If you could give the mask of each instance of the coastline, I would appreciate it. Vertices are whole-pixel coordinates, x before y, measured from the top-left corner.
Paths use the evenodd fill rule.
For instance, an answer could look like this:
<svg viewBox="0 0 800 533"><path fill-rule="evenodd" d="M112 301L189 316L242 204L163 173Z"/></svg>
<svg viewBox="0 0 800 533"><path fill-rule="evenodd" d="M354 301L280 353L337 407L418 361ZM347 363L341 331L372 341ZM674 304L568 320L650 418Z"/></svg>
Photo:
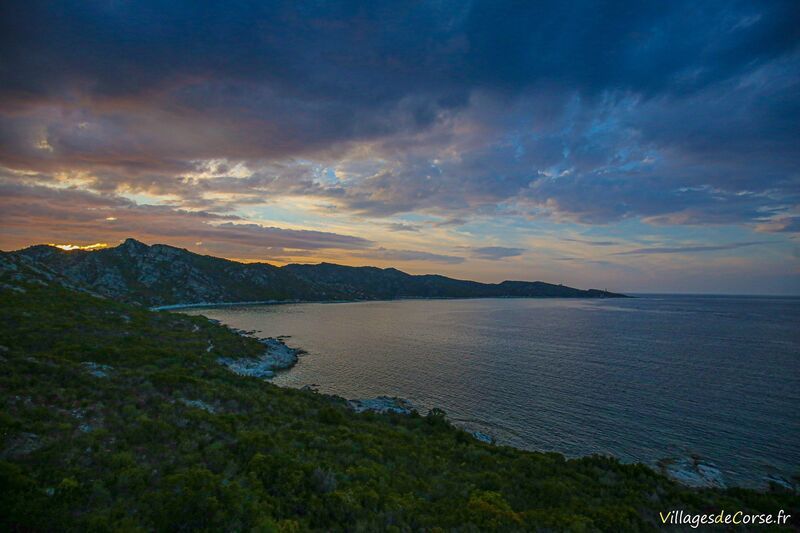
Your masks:
<svg viewBox="0 0 800 533"><path fill-rule="evenodd" d="M282 304L305 303L321 303L317 302L298 300L265 300L263 301L250 301L228 302L207 302L189 303L173 304L149 307L148 309L152 311L164 311L195 308L209 308L235 306L273 305Z"/></svg>
<svg viewBox="0 0 800 533"><path fill-rule="evenodd" d="M258 340L267 348L260 357L235 359L230 357L217 357L217 363L225 367L230 371L238 375L253 377L266 381L270 381L278 371L287 371L294 367L299 361L299 356L308 353L301 348L291 348L284 341L284 337L257 337L254 331L248 331L233 327L214 319L206 317L210 321L222 326L241 336ZM368 413L410 415L418 412L415 405L408 399L395 396L380 395L375 397L358 399L342 398L349 409L357 413ZM450 423L468 433L475 439L486 444L493 445L497 444L495 436L490 434L460 426L451 421ZM315 394L331 396L320 392L312 385L305 385L299 389ZM434 414L439 410L433 409Z"/></svg>
<svg viewBox="0 0 800 533"><path fill-rule="evenodd" d="M624 295L615 297L559 296L497 296L477 297L473 296L465 297L408 297L384 299L355 299L333 300L302 300L298 299L282 300L245 301L229 302L204 302L173 304L147 307L152 311L166 311L184 309L248 306L294 304L326 304L349 303L384 302L431 300L429 301L446 300L491 300L495 299L504 300L599 300L631 299L637 298L637 296Z"/></svg>
<svg viewBox="0 0 800 533"><path fill-rule="evenodd" d="M726 489L746 488L766 493L776 489L797 492L800 488L792 478L786 474L772 473L762 477L760 482L745 483L728 480L712 455L702 456L687 449L677 453L664 451L665 455L645 460L634 460L632 464L640 464L683 486L699 489L713 488ZM390 388L375 397L357 397L319 392L316 385L310 384L293 386L284 384L276 386L309 391L326 396L331 396L344 401L349 408L357 412L392 413L408 415L417 411L411 400L394 396ZM285 358L281 364L275 365L268 348L263 356L255 359L252 366L243 365L244 372L231 371L271 381L279 373L290 370L299 362L299 357ZM485 443L511 447L523 450L540 451L517 445L505 444L488 428L481 431L473 431L474 427L462 424L455 420L447 419L450 424L464 431L476 439ZM240 335L256 339L263 343L270 342L298 355L306 353L302 348L289 348L283 340L289 337L280 335L268 338L257 337L256 330L248 331L231 326L212 318L204 317ZM273 303L354 303L377 301L399 301L393 300L362 300L307 302L293 302L279 301L268 304L249 302L242 305L269 305ZM578 458L586 455L567 455L560 451L553 450L567 458ZM203 308L203 304L189 304L185 308ZM214 304L206 307L217 308L226 304ZM609 452L608 455L622 461L619 456ZM447 300L465 300L462 298L447 298ZM471 300L483 300L488 298L471 298ZM579 298L562 298L566 300L575 300ZM422 298L412 298L404 300L418 300ZM219 359L220 364L229 366ZM437 300L442 298L423 298ZM593 298L580 298L584 300Z"/></svg>
<svg viewBox="0 0 800 533"><path fill-rule="evenodd" d="M302 348L292 348L286 344L281 336L264 338L254 335L254 331L241 330L207 317L207 319L226 327L238 335L256 339L267 347L264 354L256 358L241 358L219 357L217 362L238 375L249 376L271 382L278 372L291 370L299 361L299 356L306 353ZM683 486L695 489L708 489L749 488L743 486L727 484L721 470L710 460L691 455L660 458L652 464L637 462ZM348 408L357 413L394 414L408 416L416 413L425 416L418 412L414 403L407 399L395 396L381 395L370 398L344 398L319 392L314 385L305 385L297 389L316 394L333 397L343 400ZM488 445L510 446L497 441L496 435L467 427L449 419L450 424L464 431L476 440ZM768 492L771 483L790 491L798 490L789 480L780 476L772 476L765 479L767 487L748 487L764 493ZM427 416L446 416L445 412L435 408Z"/></svg>
<svg viewBox="0 0 800 533"><path fill-rule="evenodd" d="M267 379L273 378L276 372L289 369L296 365L300 355L307 353L302 349L288 347L281 337L256 337L253 332L241 330L215 321L217 323L226 327L235 333L241 336L255 339L265 347L265 351L258 357L243 358L223 357L218 357L216 362L239 375ZM211 343L206 351L213 349Z"/></svg>

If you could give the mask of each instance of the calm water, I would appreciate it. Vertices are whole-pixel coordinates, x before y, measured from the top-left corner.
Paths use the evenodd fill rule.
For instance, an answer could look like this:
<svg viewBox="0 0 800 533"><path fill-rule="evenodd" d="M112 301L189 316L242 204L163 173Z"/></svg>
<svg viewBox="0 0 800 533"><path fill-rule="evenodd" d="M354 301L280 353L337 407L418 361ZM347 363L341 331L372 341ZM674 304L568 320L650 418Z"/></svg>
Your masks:
<svg viewBox="0 0 800 533"><path fill-rule="evenodd" d="M779 474L787 478L800 472L800 298L648 296L629 300L541 300L529 299L435 300L217 308L188 311L215 318L234 327L258 330L267 336L289 335L288 344L308 351L297 366L273 379L277 384L295 387L316 383L320 391L355 399L385 395L408 398L423 412L438 406L460 425L494 435L499 442L527 449L559 451L571 457L598 452L653 465L660 458L697 454L719 466L729 484L761 486L766 475Z"/></svg>

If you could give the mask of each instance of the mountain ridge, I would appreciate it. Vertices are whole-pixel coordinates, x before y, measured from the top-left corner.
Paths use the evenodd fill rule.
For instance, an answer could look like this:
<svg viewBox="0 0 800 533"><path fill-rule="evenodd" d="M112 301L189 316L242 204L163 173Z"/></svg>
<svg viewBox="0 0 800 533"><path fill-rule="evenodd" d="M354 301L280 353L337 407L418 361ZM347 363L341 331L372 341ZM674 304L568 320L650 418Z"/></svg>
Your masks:
<svg viewBox="0 0 800 533"><path fill-rule="evenodd" d="M413 275L394 268L382 268L371 266L353 267L324 262L317 264L290 264L280 267L264 262L246 263L195 253L185 249L163 244L148 245L132 238L115 247L92 251L78 250L66 251L50 245L34 245L17 251L3 252L43 266L73 283L108 297L149 306L161 306L187 304L272 301L390 300L408 298L566 297L573 298L615 298L623 295L595 289L585 290L542 282L508 280L498 283L485 283L451 278L436 274Z"/></svg>

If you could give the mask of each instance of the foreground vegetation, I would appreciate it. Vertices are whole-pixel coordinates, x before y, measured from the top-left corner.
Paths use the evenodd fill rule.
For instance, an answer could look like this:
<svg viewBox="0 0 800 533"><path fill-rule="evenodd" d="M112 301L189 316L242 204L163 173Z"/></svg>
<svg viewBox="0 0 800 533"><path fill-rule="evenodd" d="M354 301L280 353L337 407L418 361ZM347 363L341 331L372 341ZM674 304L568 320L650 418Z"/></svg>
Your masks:
<svg viewBox="0 0 800 533"><path fill-rule="evenodd" d="M260 354L261 345L202 318L152 311L98 298L57 285L5 277L0 299L0 530L190 530L281 531L336 530L366 531L449 530L650 530L660 525L659 512L674 509L690 511L748 510L771 514L782 508L795 515L800 507L796 494L687 489L641 465L624 465L605 456L566 460L561 455L529 452L484 444L448 424L440 411L421 416L354 414L341 400L309 392L279 388L259 380L232 375L214 361L218 357Z"/></svg>

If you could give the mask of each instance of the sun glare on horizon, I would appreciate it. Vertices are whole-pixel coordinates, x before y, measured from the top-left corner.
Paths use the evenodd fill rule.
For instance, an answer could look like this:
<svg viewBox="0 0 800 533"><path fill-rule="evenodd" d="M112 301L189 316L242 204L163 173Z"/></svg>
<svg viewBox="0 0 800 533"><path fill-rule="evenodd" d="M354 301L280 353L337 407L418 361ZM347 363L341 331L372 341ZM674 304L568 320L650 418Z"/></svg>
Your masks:
<svg viewBox="0 0 800 533"><path fill-rule="evenodd" d="M48 243L48 245L67 251L81 250L88 251L93 251L109 247L107 243L96 243L88 245L64 244L60 244Z"/></svg>

